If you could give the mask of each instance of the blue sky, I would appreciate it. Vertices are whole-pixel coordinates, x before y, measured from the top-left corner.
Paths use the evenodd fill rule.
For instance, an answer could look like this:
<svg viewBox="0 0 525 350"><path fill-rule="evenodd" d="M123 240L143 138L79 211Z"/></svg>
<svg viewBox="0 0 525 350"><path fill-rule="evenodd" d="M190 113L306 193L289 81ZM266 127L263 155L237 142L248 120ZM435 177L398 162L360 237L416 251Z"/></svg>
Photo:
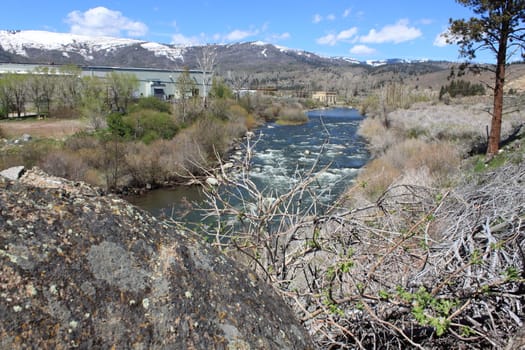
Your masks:
<svg viewBox="0 0 525 350"><path fill-rule="evenodd" d="M342 56L356 58L360 60L394 58L459 60L457 47L444 44L439 35L447 28L449 18L469 18L472 12L452 0L431 1L427 0L327 0L323 1L295 0L231 0L225 1L199 0L187 1L171 0L76 1L10 0L3 3L0 17L1 29L44 30L92 35L104 35L131 38L171 44L185 44L226 43L250 41L262 41L294 49L300 49L326 56ZM488 54L478 56L480 61L492 61L492 56Z"/></svg>

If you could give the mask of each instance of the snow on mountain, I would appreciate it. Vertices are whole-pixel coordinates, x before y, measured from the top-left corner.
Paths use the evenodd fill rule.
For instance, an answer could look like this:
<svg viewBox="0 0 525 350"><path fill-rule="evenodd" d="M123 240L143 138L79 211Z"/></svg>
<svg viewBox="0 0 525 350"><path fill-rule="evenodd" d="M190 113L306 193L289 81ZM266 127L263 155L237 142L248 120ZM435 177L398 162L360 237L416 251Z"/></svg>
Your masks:
<svg viewBox="0 0 525 350"><path fill-rule="evenodd" d="M157 56L162 56L174 60L182 57L181 49L160 44L131 39L108 37L94 37L64 33L31 30L19 31L12 31L0 30L0 45L3 50L23 56L28 57L27 49L51 50L62 51L62 55L66 57L71 53L76 53L81 55L87 60L92 60L94 52L111 52L127 46L139 45L145 49L152 52Z"/></svg>
<svg viewBox="0 0 525 350"><path fill-rule="evenodd" d="M174 61L178 59L184 59L183 55L184 51L184 48L172 47L166 45L153 42L146 42L141 44L140 46L149 51L153 52L155 56L160 57L164 56L169 59Z"/></svg>
<svg viewBox="0 0 525 350"><path fill-rule="evenodd" d="M197 58L202 52L202 46L176 46L140 40L111 37L95 37L63 33L33 30L15 31L0 30L0 53L5 57L11 57L7 53L18 56L7 60L37 63L46 62L52 62L58 64L116 65L157 68L170 68L176 65L184 65L194 69L198 66ZM367 64L375 67L389 64L408 63L412 62L403 59L369 60L365 62L347 57L325 57L307 51L280 46L261 41L225 44L215 44L214 47L220 56L222 68L226 70L244 69L250 70L255 68L273 70L280 66L286 67L306 65L311 67Z"/></svg>

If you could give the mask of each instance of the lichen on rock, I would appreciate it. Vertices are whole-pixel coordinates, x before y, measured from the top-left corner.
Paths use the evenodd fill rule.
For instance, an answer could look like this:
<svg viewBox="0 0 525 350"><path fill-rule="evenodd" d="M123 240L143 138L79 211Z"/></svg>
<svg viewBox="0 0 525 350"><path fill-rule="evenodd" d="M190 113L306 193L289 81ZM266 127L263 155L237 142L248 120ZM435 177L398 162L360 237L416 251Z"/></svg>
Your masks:
<svg viewBox="0 0 525 350"><path fill-rule="evenodd" d="M84 184L51 177L36 168L24 173L19 180L0 179L0 348L82 348L215 349L306 349L314 348L307 333L284 302L263 282L248 277L248 273L197 237L178 231L166 222L160 221L120 199Z"/></svg>

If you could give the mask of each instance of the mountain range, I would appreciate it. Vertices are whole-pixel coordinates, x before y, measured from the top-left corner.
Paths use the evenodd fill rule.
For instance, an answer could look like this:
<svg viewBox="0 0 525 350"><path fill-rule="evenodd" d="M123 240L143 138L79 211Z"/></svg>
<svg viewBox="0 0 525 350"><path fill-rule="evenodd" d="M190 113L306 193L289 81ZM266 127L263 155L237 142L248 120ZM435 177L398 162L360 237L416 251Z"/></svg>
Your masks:
<svg viewBox="0 0 525 350"><path fill-rule="evenodd" d="M23 31L13 30L0 30L0 62L15 63L98 65L105 66L126 66L170 69L187 67L193 69L198 68L197 59L202 53L202 46L177 46L131 39L108 37L94 37L63 33L28 30ZM225 45L211 45L216 49L219 68L224 71L235 70L255 71L260 70L284 70L288 67L293 66L324 67L365 65L376 66L392 63L406 63L410 61L398 59L379 61L361 61L344 57L323 57L314 53L277 46L262 42L245 42Z"/></svg>

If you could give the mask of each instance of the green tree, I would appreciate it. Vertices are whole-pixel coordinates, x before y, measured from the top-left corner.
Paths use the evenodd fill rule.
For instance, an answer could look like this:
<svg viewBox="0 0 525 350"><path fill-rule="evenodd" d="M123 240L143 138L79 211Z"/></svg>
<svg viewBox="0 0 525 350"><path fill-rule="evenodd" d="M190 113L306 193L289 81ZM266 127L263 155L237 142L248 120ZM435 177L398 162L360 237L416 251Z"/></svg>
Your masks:
<svg viewBox="0 0 525 350"><path fill-rule="evenodd" d="M46 67L37 67L31 75L28 82L28 90L29 96L39 115L43 113L49 115L52 101L55 93L56 83L56 79L57 79L55 71Z"/></svg>
<svg viewBox="0 0 525 350"><path fill-rule="evenodd" d="M129 104L132 99L134 94L138 87L139 82L137 78L134 74L119 73L112 71L106 77L108 86L109 98L112 111L116 111L126 113Z"/></svg>
<svg viewBox="0 0 525 350"><path fill-rule="evenodd" d="M212 82L212 85L209 93L211 98L222 99L229 99L233 97L233 93L229 86L225 83L223 79L219 78L214 78Z"/></svg>
<svg viewBox="0 0 525 350"><path fill-rule="evenodd" d="M106 117L110 112L107 99L107 88L105 82L99 77L94 76L92 77L82 77L82 91L80 107L80 111L82 116L88 119L91 126L94 130L99 130L105 127Z"/></svg>
<svg viewBox="0 0 525 350"><path fill-rule="evenodd" d="M192 96L194 90L196 85L194 80L191 77L187 66L179 76L176 82L176 87L179 97L179 104L181 112L182 121L183 123L186 121L187 107L187 99Z"/></svg>
<svg viewBox="0 0 525 350"><path fill-rule="evenodd" d="M479 50L490 50L496 58L493 108L491 126L486 156L491 157L498 153L501 134L501 128L503 109L503 101L505 73L509 52L511 56L516 50L520 50L524 58L525 24L525 0L455 0L461 5L471 8L475 16L467 20L463 19L450 19L448 42L458 44L460 48L460 54L468 59L474 59Z"/></svg>
<svg viewBox="0 0 525 350"><path fill-rule="evenodd" d="M14 73L8 73L3 76L2 90L2 94L8 107L8 113L14 110L19 118L25 110L25 105L27 101L28 93L28 79L27 75L22 75Z"/></svg>
<svg viewBox="0 0 525 350"><path fill-rule="evenodd" d="M2 113L2 117L7 118L12 109L13 105L13 99L12 92L10 88L9 75L3 75L0 79L0 103L1 107L0 112Z"/></svg>
<svg viewBox="0 0 525 350"><path fill-rule="evenodd" d="M63 107L70 109L74 109L77 107L80 100L81 82L80 76L82 71L80 67L73 65L66 65L59 68L60 77L59 82L56 88L57 95L58 99L58 103Z"/></svg>

